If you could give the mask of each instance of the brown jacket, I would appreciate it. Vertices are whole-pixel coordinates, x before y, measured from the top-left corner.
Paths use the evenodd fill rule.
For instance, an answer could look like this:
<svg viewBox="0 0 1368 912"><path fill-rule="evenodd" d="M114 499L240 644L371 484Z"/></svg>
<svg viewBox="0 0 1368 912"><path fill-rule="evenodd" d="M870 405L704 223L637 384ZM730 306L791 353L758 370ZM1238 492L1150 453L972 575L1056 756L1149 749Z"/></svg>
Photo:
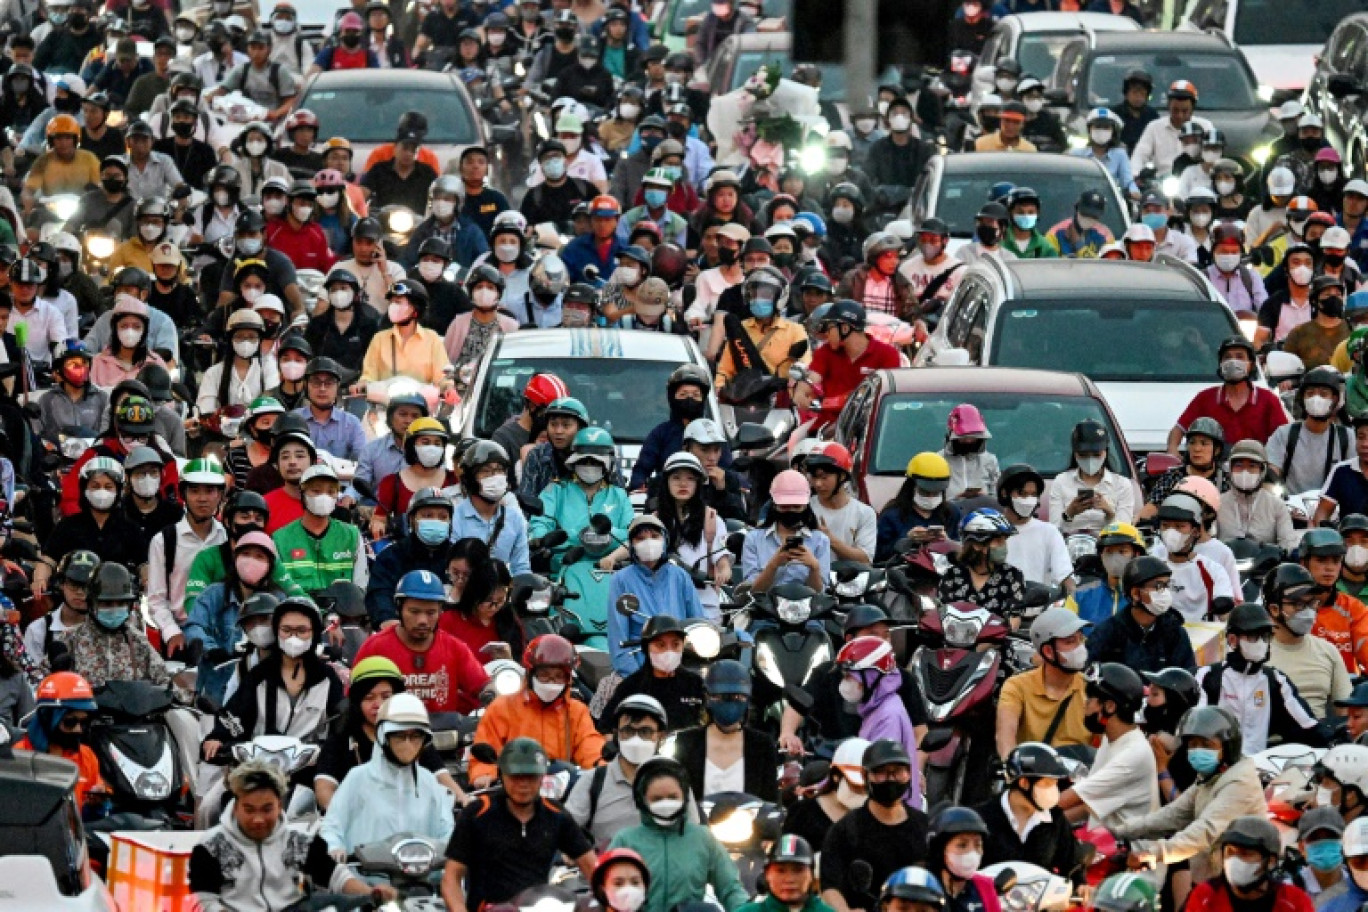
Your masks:
<svg viewBox="0 0 1368 912"><path fill-rule="evenodd" d="M899 270L894 273L894 297L897 309L896 316L907 322L914 322L920 318L920 308L913 285ZM862 304L868 311L869 307L865 302L865 283L871 267L865 264L855 267L843 276L834 294L837 299L848 298Z"/></svg>

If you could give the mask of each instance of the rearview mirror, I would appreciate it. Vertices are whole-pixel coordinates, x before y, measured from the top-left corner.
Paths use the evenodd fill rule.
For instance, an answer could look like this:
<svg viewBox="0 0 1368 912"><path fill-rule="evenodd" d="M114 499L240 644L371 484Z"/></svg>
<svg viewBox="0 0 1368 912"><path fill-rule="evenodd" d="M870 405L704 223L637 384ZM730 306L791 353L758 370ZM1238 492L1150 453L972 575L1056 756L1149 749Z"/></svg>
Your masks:
<svg viewBox="0 0 1368 912"><path fill-rule="evenodd" d="M1014 870L1007 868L999 872L994 881L994 890L1000 895L1004 896L1014 888L1017 882L1017 876Z"/></svg>
<svg viewBox="0 0 1368 912"><path fill-rule="evenodd" d="M611 533L612 527L611 519L604 514L599 513L590 516L590 525L594 532L600 535L607 535Z"/></svg>
<svg viewBox="0 0 1368 912"><path fill-rule="evenodd" d="M528 517L544 515L544 508L539 497L523 492L517 493L517 501L523 513Z"/></svg>
<svg viewBox="0 0 1368 912"><path fill-rule="evenodd" d="M737 448L745 450L769 448L775 444L775 438L773 432L767 427L761 424L750 422L740 424L737 432L736 441Z"/></svg>
<svg viewBox="0 0 1368 912"><path fill-rule="evenodd" d="M495 764L498 760L498 754L495 748L490 744L483 742L478 742L471 745L470 752L471 756L483 763L490 764Z"/></svg>
<svg viewBox="0 0 1368 912"><path fill-rule="evenodd" d="M637 596L630 594L624 594L618 598L615 607L618 613L625 617L635 616L639 614L640 602Z"/></svg>
<svg viewBox="0 0 1368 912"><path fill-rule="evenodd" d="M807 339L802 339L790 346L788 353L790 358L795 360L800 359L806 354L809 349L809 345Z"/></svg>

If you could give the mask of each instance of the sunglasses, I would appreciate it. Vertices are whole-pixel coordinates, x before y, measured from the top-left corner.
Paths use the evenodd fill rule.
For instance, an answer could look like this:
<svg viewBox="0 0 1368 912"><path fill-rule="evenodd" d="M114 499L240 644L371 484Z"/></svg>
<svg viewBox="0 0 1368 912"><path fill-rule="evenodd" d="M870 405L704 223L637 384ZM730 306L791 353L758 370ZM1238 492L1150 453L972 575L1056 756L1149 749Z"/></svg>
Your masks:
<svg viewBox="0 0 1368 912"><path fill-rule="evenodd" d="M61 729L67 731L73 731L82 730L88 727L90 723L90 717L85 715L66 714L58 725Z"/></svg>

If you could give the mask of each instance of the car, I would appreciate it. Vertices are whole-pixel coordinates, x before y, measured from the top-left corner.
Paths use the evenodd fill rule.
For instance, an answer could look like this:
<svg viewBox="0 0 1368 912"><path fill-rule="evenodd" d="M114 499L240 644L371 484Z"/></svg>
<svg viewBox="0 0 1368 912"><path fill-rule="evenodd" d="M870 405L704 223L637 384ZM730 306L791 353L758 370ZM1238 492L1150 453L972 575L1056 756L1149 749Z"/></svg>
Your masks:
<svg viewBox="0 0 1368 912"><path fill-rule="evenodd" d="M1085 142L1087 113L1098 107L1113 107L1121 102L1124 75L1137 68L1150 74L1154 83L1154 103L1162 109L1166 88L1176 80L1188 80L1196 86L1199 96L1196 115L1226 134L1228 156L1248 158L1282 133L1277 123L1272 120L1267 98L1260 97L1254 75L1239 48L1219 33L1141 31L1092 33L1072 40L1061 52L1054 72L1050 77L1047 98L1059 113L1067 131L1080 143Z"/></svg>
<svg viewBox="0 0 1368 912"><path fill-rule="evenodd" d="M1020 63L1022 74L1034 76L1044 81L1053 73L1060 53L1070 41L1087 32L1120 31L1126 32L1139 30L1140 25L1129 17L1100 13L1037 12L1005 16L997 22L980 55L973 79L974 87L973 100L976 105L985 94L997 94L994 79L996 66L1003 60L1014 60Z"/></svg>
<svg viewBox="0 0 1368 912"><path fill-rule="evenodd" d="M1103 193L1107 205L1103 220L1114 237L1121 237L1130 221L1125 200L1103 166L1094 159L1047 153L1024 155L1017 153L975 153L932 157L917 183L901 216L916 225L931 217L940 218L949 226L951 237L948 247L951 253L972 240L975 215L988 200L990 188L1006 179L1017 185L1034 188L1041 197L1040 225L1046 229L1071 216L1076 202L1084 190L1097 190Z"/></svg>
<svg viewBox="0 0 1368 912"><path fill-rule="evenodd" d="M1294 3L1283 0L1190 0L1181 28L1188 30L1214 30L1222 33L1241 49L1253 70L1263 96L1274 105L1302 93L1316 68L1316 56L1339 23L1348 16L1368 10L1368 0L1317 0L1313 3Z"/></svg>
<svg viewBox="0 0 1368 912"><path fill-rule="evenodd" d="M1325 137L1342 155L1347 173L1362 174L1368 166L1368 133L1363 126L1364 118L1368 116L1368 12L1345 17L1337 26L1320 54L1313 74L1305 91L1304 100L1307 109L1322 117Z"/></svg>
<svg viewBox="0 0 1368 912"><path fill-rule="evenodd" d="M784 76L790 75L793 68L791 53L792 35L788 32L757 32L740 35L733 35L722 42L707 65L707 89L714 97L726 94L739 88L764 64L779 63ZM816 65L822 74L822 83L819 95L821 101L840 104L846 100L845 68L842 64L824 63Z"/></svg>
<svg viewBox="0 0 1368 912"><path fill-rule="evenodd" d="M1155 263L1090 259L984 260L965 271L937 326L914 360L914 366L966 364L1049 369L1082 373L1098 386L1118 417L1129 447L1143 453L1165 450L1168 435L1180 413L1197 393L1217 382L1217 352L1222 340L1243 334L1233 314L1202 272L1176 259L1162 257Z"/></svg>
<svg viewBox="0 0 1368 912"><path fill-rule="evenodd" d="M672 52L688 50L692 47L698 25L709 10L711 0L668 0L663 13L652 25L653 37L667 46ZM763 19L758 26L767 30L785 29L791 17L792 0L764 0L762 7Z"/></svg>
<svg viewBox="0 0 1368 912"><path fill-rule="evenodd" d="M942 450L948 414L962 402L976 405L993 435L988 447L1003 468L1020 462L1032 465L1048 480L1070 468L1072 427L1089 418L1101 422L1109 433L1108 468L1133 480L1137 477L1132 457L1114 415L1096 384L1081 374L1045 370L1010 368L925 367L875 371L852 393L835 424L835 439L851 451L860 497L877 511L895 497L904 480L907 462L918 452Z"/></svg>
<svg viewBox="0 0 1368 912"><path fill-rule="evenodd" d="M377 146L394 141L399 118L409 110L425 113L430 127L424 145L436 154L444 170L466 147L486 145L485 125L459 77L454 73L419 70L342 70L320 73L308 82L296 107L308 109L318 117L320 140L339 135L351 141L356 172L360 173L368 156Z"/></svg>
<svg viewBox="0 0 1368 912"><path fill-rule="evenodd" d="M552 372L567 384L571 395L584 403L593 422L609 431L617 444L624 477L629 475L649 430L669 418L666 387L668 376L682 364L695 364L712 372L692 337L630 330L592 328L584 329L557 328L496 335L471 380L470 391L453 416L450 424L462 437L488 439L499 426L522 409L522 389L535 373ZM708 417L722 422L715 396L709 396Z"/></svg>

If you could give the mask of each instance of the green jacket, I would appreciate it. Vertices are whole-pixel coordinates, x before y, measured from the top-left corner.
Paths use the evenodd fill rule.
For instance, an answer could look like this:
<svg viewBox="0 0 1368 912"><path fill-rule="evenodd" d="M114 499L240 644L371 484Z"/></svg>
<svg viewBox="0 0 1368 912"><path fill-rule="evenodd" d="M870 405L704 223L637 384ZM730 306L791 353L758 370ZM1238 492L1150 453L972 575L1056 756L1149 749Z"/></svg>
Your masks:
<svg viewBox="0 0 1368 912"><path fill-rule="evenodd" d="M222 546L214 546L201 551L195 557L190 569L187 580L184 604L192 607L200 594L211 584L226 580L226 570L222 558ZM287 596L305 596L309 594L293 580L285 569L282 562L278 561L274 564L272 579L276 588L285 592Z"/></svg>
<svg viewBox="0 0 1368 912"><path fill-rule="evenodd" d="M610 848L631 848L642 856L651 872L651 882L643 912L669 912L681 903L702 900L710 883L718 900L728 912L734 912L750 899L740 881L736 867L726 850L706 827L686 822L667 829L652 822L620 831L612 840Z"/></svg>
<svg viewBox="0 0 1368 912"><path fill-rule="evenodd" d="M573 479L560 479L546 486L539 495L543 508L543 515L531 517L529 521L528 539L537 539L558 528L566 532L570 540L555 553L554 570L559 571L561 553L568 547L577 543L580 532L590 525L591 515L601 513L607 515L612 525L612 534L618 541L626 541L628 526L635 515L630 496L624 488L611 484L605 484L595 493L593 501L589 501L582 486Z"/></svg>
<svg viewBox="0 0 1368 912"><path fill-rule="evenodd" d="M740 907L736 912L794 912L788 905L779 902L771 894L767 894L762 898L758 898ZM832 908L816 895L811 895L798 912L835 912Z"/></svg>
<svg viewBox="0 0 1368 912"><path fill-rule="evenodd" d="M1360 601L1364 601L1368 594L1368 580L1361 585L1357 585L1341 576L1336 585L1337 591L1347 594Z"/></svg>
<svg viewBox="0 0 1368 912"><path fill-rule="evenodd" d="M330 519L322 538L316 538L305 529L301 520L296 520L276 531L272 536L279 555L279 564L292 579L306 592L314 592L325 589L334 582L340 580L354 582L364 588L366 579L366 557L358 526Z"/></svg>
<svg viewBox="0 0 1368 912"><path fill-rule="evenodd" d="M1032 230L1030 240L1023 246L1018 246L1013 229L1008 228L1002 246L1020 258L1025 259L1048 258L1059 258L1059 252L1049 241L1046 237L1037 230Z"/></svg>

